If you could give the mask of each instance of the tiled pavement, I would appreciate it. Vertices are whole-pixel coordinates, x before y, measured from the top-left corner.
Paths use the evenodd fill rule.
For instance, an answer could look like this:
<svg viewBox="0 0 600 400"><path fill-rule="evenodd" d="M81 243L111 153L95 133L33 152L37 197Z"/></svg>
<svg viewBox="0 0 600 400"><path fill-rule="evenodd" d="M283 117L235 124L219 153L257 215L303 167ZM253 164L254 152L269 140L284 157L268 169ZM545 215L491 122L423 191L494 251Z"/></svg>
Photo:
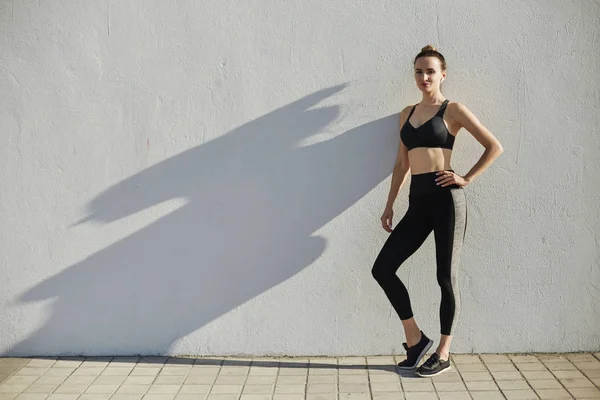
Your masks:
<svg viewBox="0 0 600 400"><path fill-rule="evenodd" d="M600 353L571 353L563 354L510 355L506 354L452 355L452 369L434 378L419 378L411 372L396 373L393 366L405 356L286 358L241 358L226 357L176 358L172 357L0 358L0 400L75 400L189 400L193 399L208 400L424 400L432 399L445 400L471 399L475 400L516 399L600 399Z"/></svg>

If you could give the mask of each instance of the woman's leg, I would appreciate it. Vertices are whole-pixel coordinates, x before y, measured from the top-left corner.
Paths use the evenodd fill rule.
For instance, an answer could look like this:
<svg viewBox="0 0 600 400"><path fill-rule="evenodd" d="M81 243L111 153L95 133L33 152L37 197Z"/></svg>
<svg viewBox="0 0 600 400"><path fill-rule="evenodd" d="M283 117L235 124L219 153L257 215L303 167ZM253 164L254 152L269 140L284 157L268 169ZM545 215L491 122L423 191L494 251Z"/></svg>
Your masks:
<svg viewBox="0 0 600 400"><path fill-rule="evenodd" d="M374 263L372 274L382 288L403 323L407 345L411 346L419 342L421 338L420 330L414 320L408 290L395 273L402 263L410 257L422 244L433 229L427 209L418 199L410 202L407 212L390 234Z"/></svg>
<svg viewBox="0 0 600 400"><path fill-rule="evenodd" d="M443 195L439 196L439 203L436 207L433 221L436 250L437 279L441 289L440 317L441 337L437 352L444 360L448 360L453 330L460 312L460 297L457 276L466 229L467 216L466 197L463 189L450 189L447 196Z"/></svg>

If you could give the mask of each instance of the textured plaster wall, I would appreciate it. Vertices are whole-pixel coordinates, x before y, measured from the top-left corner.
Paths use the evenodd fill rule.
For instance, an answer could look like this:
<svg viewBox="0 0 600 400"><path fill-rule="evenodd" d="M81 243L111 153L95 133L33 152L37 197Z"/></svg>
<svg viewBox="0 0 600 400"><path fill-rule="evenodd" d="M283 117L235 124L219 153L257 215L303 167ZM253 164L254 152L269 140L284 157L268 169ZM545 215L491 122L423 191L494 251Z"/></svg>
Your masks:
<svg viewBox="0 0 600 400"><path fill-rule="evenodd" d="M0 0L0 355L202 354L207 355L353 355L402 353L402 325L371 274L372 263L388 234L379 226L399 140L397 127L399 110L422 99L411 74L413 58L422 46L432 43L448 60L448 78L443 85L444 96L467 105L504 145L504 154L467 189L468 225L459 278L463 306L451 349L454 353L600 350L599 180L600 171L599 56L600 4L596 1L346 1L336 0L304 1ZM433 234L397 272L408 286L418 324L434 339L439 339L439 289L435 277ZM467 173L484 149L466 130L460 131L451 164L458 173ZM407 209L408 180L396 201L394 225Z"/></svg>

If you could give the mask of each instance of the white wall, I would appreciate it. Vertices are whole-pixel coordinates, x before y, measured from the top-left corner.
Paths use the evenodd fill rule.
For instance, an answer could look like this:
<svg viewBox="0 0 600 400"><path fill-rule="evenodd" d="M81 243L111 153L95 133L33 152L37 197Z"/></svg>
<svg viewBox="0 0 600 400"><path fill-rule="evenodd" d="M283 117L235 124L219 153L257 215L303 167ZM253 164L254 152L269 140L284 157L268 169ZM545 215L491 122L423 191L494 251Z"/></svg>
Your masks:
<svg viewBox="0 0 600 400"><path fill-rule="evenodd" d="M398 142L398 110L422 99L412 77L412 60L422 46L432 43L447 57L448 71L442 94L469 107L502 143L506 152L466 190L468 202L468 228L459 278L463 305L453 344L453 353L600 350L600 316L596 310L600 297L599 239L600 163L598 49L600 6L596 1L373 1L148 1L0 0L0 274L0 355L114 355L118 354L227 355L353 355L402 353L402 325L371 274L372 264L387 235L378 222L387 196ZM433 234L397 273L408 285L418 324L434 339L439 339L439 289L435 277ZM466 174L484 150L465 129L457 137L452 166L459 173ZM407 209L408 181L397 200L395 224Z"/></svg>

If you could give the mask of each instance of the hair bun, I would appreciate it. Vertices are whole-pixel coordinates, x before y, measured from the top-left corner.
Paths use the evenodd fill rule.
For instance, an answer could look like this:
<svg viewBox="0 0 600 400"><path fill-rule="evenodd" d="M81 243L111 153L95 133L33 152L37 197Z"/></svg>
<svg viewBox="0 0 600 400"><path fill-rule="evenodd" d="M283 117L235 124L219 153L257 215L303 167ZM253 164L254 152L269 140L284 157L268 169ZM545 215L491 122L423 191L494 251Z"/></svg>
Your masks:
<svg viewBox="0 0 600 400"><path fill-rule="evenodd" d="M424 47L421 50L421 52L430 51L437 51L437 49L431 45L428 45Z"/></svg>

